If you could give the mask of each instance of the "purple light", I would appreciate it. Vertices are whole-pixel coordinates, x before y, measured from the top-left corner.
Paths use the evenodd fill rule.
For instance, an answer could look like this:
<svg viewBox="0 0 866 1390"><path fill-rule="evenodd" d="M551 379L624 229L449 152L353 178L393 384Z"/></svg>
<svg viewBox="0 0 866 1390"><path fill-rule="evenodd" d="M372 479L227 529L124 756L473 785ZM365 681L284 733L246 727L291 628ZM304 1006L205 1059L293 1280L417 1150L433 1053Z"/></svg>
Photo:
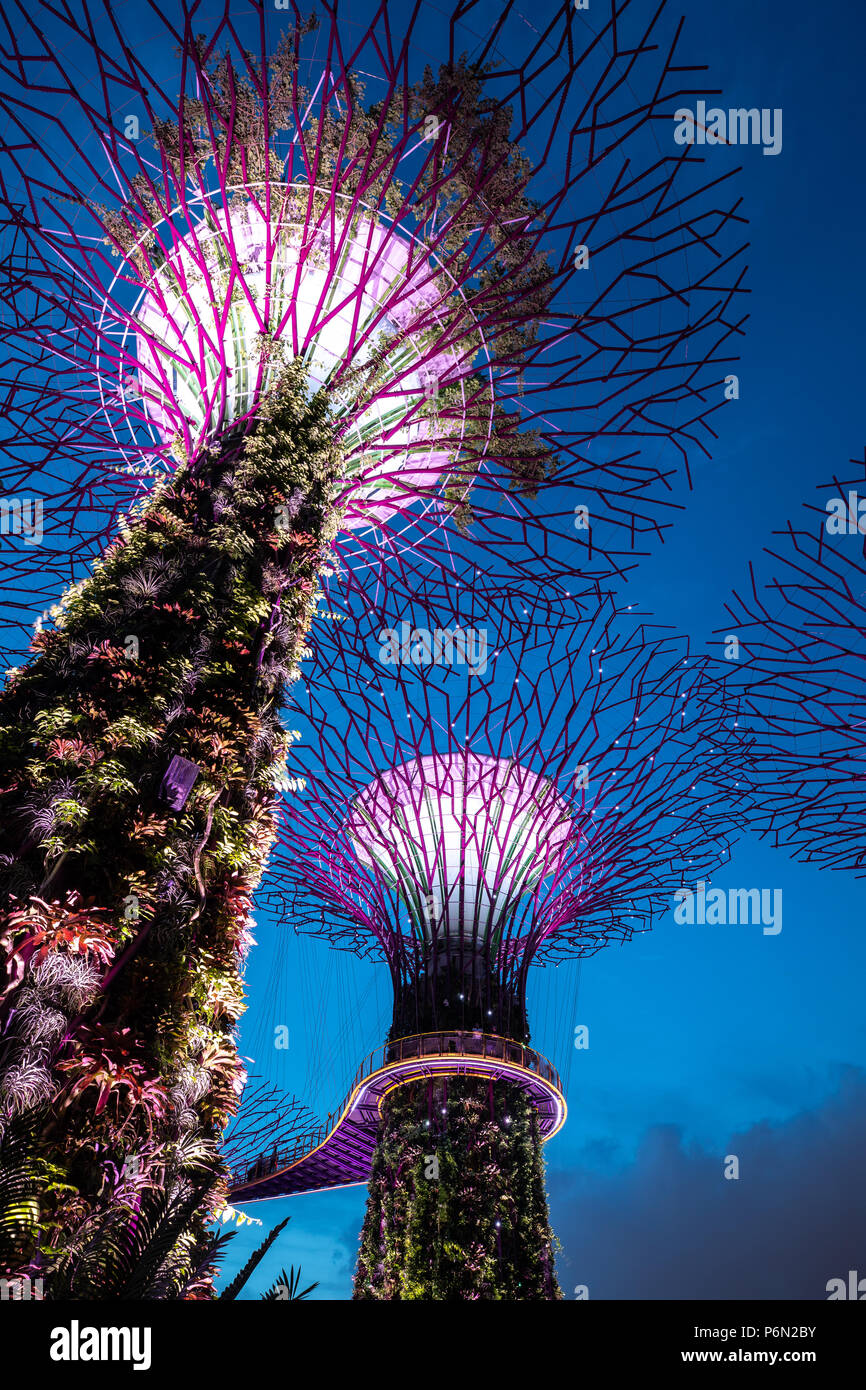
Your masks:
<svg viewBox="0 0 866 1390"><path fill-rule="evenodd" d="M383 774L356 798L347 828L362 864L379 870L404 898L418 926L425 932L485 940L513 911L517 901L557 869L573 826L571 809L547 779L511 760L482 757L469 753L424 757Z"/></svg>
<svg viewBox="0 0 866 1390"><path fill-rule="evenodd" d="M433 496L459 445L448 426L448 448L436 448L437 435L445 433L422 410L432 395L464 376L457 351L425 346L431 335L443 337L460 306L458 291L448 276L435 269L426 253L392 228L352 210L349 199L338 204L346 217L311 235L297 213L297 196L310 197L306 187L271 185L269 220L251 188L246 205L208 211L184 237L177 237L170 222L161 225L172 250L161 256L136 309L138 380L145 414L165 444L181 429L190 430L195 451L218 438L227 427L254 418L260 402L274 389L288 360L300 357L307 367L309 393L327 387L341 426L349 480L339 499L346 507L344 523L349 529L386 522L415 497ZM341 372L373 370L376 354L386 350L386 379L359 409L352 390L341 387Z"/></svg>
<svg viewBox="0 0 866 1390"><path fill-rule="evenodd" d="M185 805L191 791L200 774L200 768L193 762L176 754L172 759L164 776L160 788L160 797L164 800L175 810L182 810Z"/></svg>

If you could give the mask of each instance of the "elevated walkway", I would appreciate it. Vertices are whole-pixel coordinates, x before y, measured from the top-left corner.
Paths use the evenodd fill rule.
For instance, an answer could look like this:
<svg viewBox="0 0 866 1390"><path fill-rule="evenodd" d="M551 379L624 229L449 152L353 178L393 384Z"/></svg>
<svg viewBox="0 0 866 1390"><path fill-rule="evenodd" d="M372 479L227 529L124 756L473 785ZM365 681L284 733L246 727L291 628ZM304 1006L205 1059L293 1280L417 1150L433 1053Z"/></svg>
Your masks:
<svg viewBox="0 0 866 1390"><path fill-rule="evenodd" d="M498 1036L467 1030L414 1035L388 1043L366 1058L356 1073L344 1104L329 1116L318 1132L301 1137L290 1149L264 1154L242 1172L233 1173L229 1200L234 1204L365 1183L369 1178L377 1136L382 1100L394 1087L412 1081L443 1077L475 1076L491 1080L507 1080L520 1085L528 1093L538 1113L542 1136L546 1141L561 1129L567 1114L559 1075L546 1059L531 1048Z"/></svg>

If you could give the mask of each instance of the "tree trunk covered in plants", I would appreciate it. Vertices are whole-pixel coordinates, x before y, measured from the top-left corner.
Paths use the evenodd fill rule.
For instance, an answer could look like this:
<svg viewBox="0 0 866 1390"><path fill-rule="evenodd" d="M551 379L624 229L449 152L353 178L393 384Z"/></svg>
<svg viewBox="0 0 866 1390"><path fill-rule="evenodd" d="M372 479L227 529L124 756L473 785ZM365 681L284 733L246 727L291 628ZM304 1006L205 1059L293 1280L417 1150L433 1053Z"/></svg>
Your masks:
<svg viewBox="0 0 866 1390"><path fill-rule="evenodd" d="M354 1291L356 1300L505 1300L538 1301L562 1298L554 1271L553 1236L550 1228L538 1118L529 1096L514 1083L471 1077L409 1083L392 1090L383 1103L379 1139L371 1176Z"/></svg>
<svg viewBox="0 0 866 1390"><path fill-rule="evenodd" d="M233 1035L243 1004L242 969L249 942L251 900L274 836L277 791L290 738L279 718L316 604L317 580L339 521L330 500L340 468L323 399L306 402L301 369L291 368L250 433L195 461L156 489L124 525L119 539L60 603L53 629L36 633L31 661L10 678L0 698L0 953L6 967L0 987L0 1142L38 1121L39 1161L32 1170L32 1204L15 1209L15 1265L46 1270L108 1209L153 1183L180 1192L212 1173L212 1196L174 1257L191 1270L206 1239L207 1211L224 1194L217 1145L245 1079Z"/></svg>

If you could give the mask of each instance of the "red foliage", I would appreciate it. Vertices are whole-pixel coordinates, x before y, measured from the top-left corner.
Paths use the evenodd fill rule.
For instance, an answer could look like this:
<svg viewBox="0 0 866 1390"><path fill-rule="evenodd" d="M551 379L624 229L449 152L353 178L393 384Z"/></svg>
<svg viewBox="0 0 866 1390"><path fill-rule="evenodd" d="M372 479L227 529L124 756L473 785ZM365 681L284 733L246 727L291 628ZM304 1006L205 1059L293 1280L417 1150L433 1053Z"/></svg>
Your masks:
<svg viewBox="0 0 866 1390"><path fill-rule="evenodd" d="M164 1118L168 1109L168 1098L158 1079L149 1073L140 1056L139 1045L133 1040L129 1028L107 1032L97 1028L81 1028L73 1044L74 1055L58 1064L58 1070L75 1074L59 1094L58 1101L64 1109L91 1090L95 1093L94 1118L113 1106L115 1118L120 1119L121 1110L129 1111L117 1134L122 1131L135 1115L140 1114L147 1125L148 1133L152 1135L154 1122Z"/></svg>
<svg viewBox="0 0 866 1390"><path fill-rule="evenodd" d="M103 754L89 745L80 737L66 739L58 736L54 738L48 746L47 755L49 759L56 759L63 762L69 762L79 765L91 766L96 762L100 760Z"/></svg>
<svg viewBox="0 0 866 1390"><path fill-rule="evenodd" d="M108 910L98 908L81 908L79 894L71 894L65 904L32 898L28 906L15 909L5 915L0 924L0 948L4 948L6 973L9 979L0 996L4 997L19 984L28 965L34 970L51 952L66 950L71 953L95 955L103 966L113 958L115 949L109 935Z"/></svg>

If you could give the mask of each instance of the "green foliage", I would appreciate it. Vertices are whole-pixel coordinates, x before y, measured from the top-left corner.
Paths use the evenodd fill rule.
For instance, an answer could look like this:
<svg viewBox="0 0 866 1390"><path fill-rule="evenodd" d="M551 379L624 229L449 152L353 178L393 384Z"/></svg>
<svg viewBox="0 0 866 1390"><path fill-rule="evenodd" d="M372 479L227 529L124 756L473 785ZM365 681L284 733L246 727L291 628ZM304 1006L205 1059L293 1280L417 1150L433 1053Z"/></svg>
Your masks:
<svg viewBox="0 0 866 1390"><path fill-rule="evenodd" d="M322 396L307 401L303 368L287 369L250 434L223 439L220 449L181 468L124 522L118 541L56 607L54 628L35 635L32 657L0 695L0 933L10 975L0 1009L0 1033L11 1018L0 1056L0 1128L51 1095L57 1104L40 1131L51 1173L28 1170L25 1200L39 1205L41 1267L49 1277L56 1262L48 1248L69 1247L112 1202L122 1208L132 1191L200 1181L203 1167L211 1172L206 1201L212 1205L226 1195L219 1139L236 1106L245 1076L233 1035L243 1004L242 966L248 946L251 902L275 832L276 790L290 741L279 719L315 609L319 574L340 521L332 500L342 468ZM208 1209L203 1197L175 1242L183 1255L166 1297L178 1294L206 1237ZM175 755L197 764L198 777L182 810L172 810L161 793L162 778ZM142 1156L134 1183L117 1177L130 1153ZM166 1231L175 1219L153 1210Z"/></svg>
<svg viewBox="0 0 866 1390"><path fill-rule="evenodd" d="M196 1270L196 1239L190 1235L190 1220L206 1198L208 1183L193 1185L188 1193L171 1196L161 1189L147 1189L132 1203L119 1203L88 1215L64 1249L46 1280L45 1296L50 1300L68 1299L110 1301L196 1297L198 1280L190 1277L190 1265ZM209 1271L216 1263L224 1242L210 1241L203 1251Z"/></svg>
<svg viewBox="0 0 866 1390"><path fill-rule="evenodd" d="M40 1121L44 1121L44 1114L37 1111L9 1125L0 1144L0 1274L11 1275L27 1272L39 1242L41 1223L40 1194L47 1198L74 1192L72 1185L65 1182L63 1170L47 1161L40 1140Z"/></svg>
<svg viewBox="0 0 866 1390"><path fill-rule="evenodd" d="M370 1182L367 1212L362 1233L354 1297L361 1300L547 1300L561 1298L553 1267L553 1242L544 1187L544 1170L537 1116L528 1094L515 1084L454 1077L445 1081L413 1082L393 1090L383 1102L381 1131Z"/></svg>

